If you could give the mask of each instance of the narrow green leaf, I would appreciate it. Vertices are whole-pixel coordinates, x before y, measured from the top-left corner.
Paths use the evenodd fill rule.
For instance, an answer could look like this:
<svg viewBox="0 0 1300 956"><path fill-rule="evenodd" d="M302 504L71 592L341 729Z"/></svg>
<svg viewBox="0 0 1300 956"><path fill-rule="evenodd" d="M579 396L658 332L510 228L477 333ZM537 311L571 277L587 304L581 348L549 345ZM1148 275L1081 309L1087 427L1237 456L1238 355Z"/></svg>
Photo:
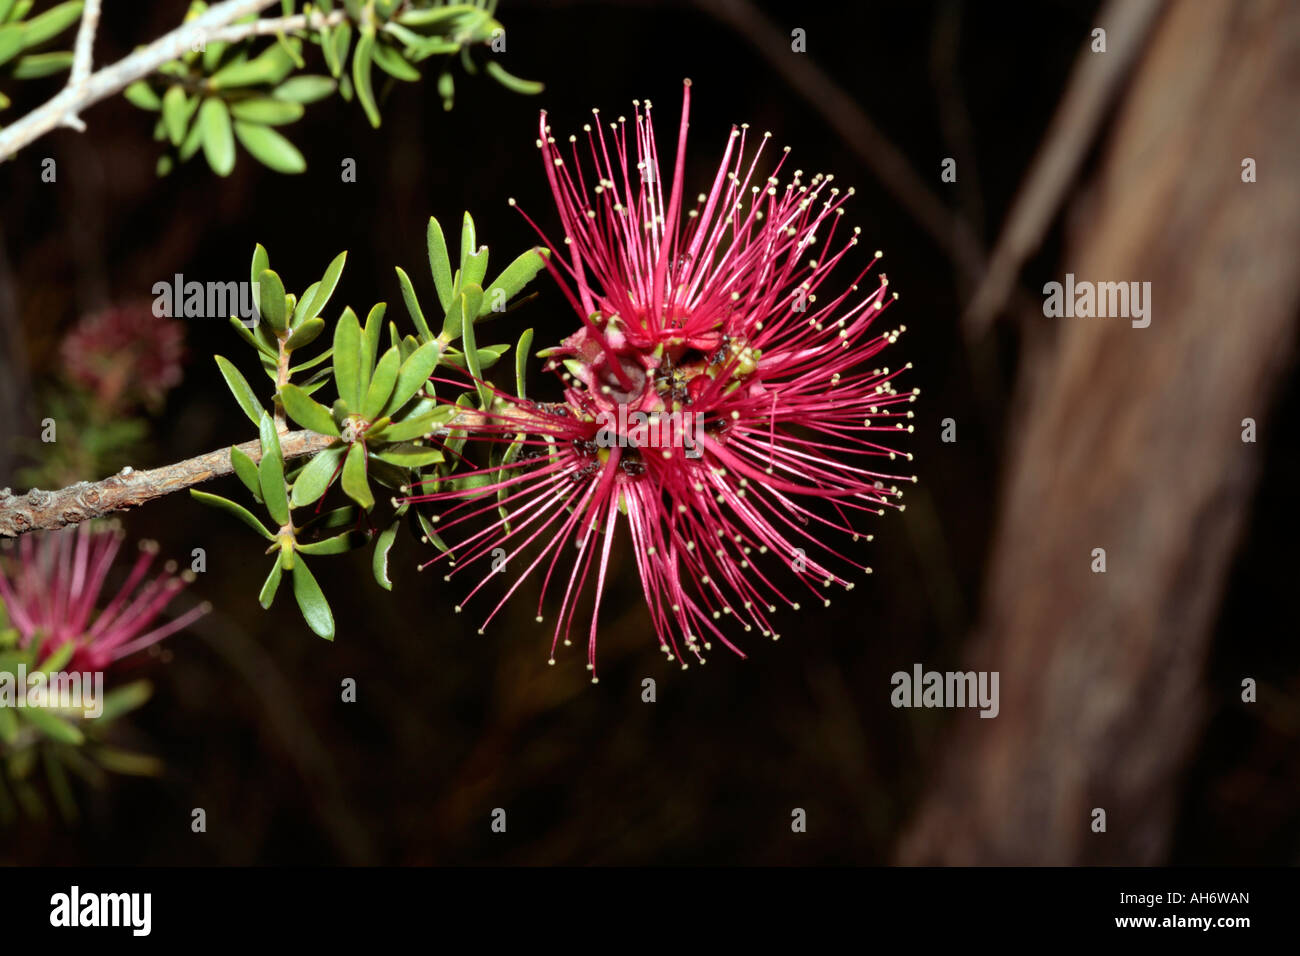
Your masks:
<svg viewBox="0 0 1300 956"><path fill-rule="evenodd" d="M285 350L290 351L296 351L306 346L315 340L324 331L325 323L323 319L317 317L301 322L294 330L285 343Z"/></svg>
<svg viewBox="0 0 1300 956"><path fill-rule="evenodd" d="M362 404L361 414L368 421L372 421L380 415L392 394L399 370L400 358L398 349L391 348L386 351L377 364Z"/></svg>
<svg viewBox="0 0 1300 956"><path fill-rule="evenodd" d="M277 431L271 416L263 414L259 427L262 450L262 457L259 467L259 480L267 509L272 519L282 526L289 522L289 509L284 477L284 464Z"/></svg>
<svg viewBox="0 0 1300 956"><path fill-rule="evenodd" d="M388 414L396 412L423 387L436 367L442 354L442 349L437 342L431 341L422 345L403 362L397 374L394 388L391 396L383 411Z"/></svg>
<svg viewBox="0 0 1300 956"><path fill-rule="evenodd" d="M342 486L345 493L354 501L368 511L374 506L374 499L367 480L366 471L366 456L365 449L359 442L349 447L342 472Z"/></svg>
<svg viewBox="0 0 1300 956"><path fill-rule="evenodd" d="M515 357L516 387L516 396L522 400L526 398L525 381L527 360L535 332L530 328L522 333L518 343Z"/></svg>
<svg viewBox="0 0 1300 956"><path fill-rule="evenodd" d="M270 269L264 269L257 278L259 294L259 305L262 318L279 334L287 330L287 317L284 285L277 273Z"/></svg>
<svg viewBox="0 0 1300 956"><path fill-rule="evenodd" d="M506 304L518 294L545 266L549 250L535 248L520 255L499 275L485 291L480 315L485 315L491 312L504 312Z"/></svg>
<svg viewBox="0 0 1300 956"><path fill-rule="evenodd" d="M123 95L126 100L141 109L152 111L160 111L163 102L146 80L137 80L131 84L123 91Z"/></svg>
<svg viewBox="0 0 1300 956"><path fill-rule="evenodd" d="M259 242L255 247L250 270L250 282L256 284L261 272L269 268L269 256L266 250Z"/></svg>
<svg viewBox="0 0 1300 956"><path fill-rule="evenodd" d="M274 537L251 512L235 502L220 496L210 494L191 488L190 492L191 496L202 503L216 507L236 517L268 540L274 540Z"/></svg>
<svg viewBox="0 0 1300 956"><path fill-rule="evenodd" d="M84 736L78 728L59 716L41 707L28 707L21 712L24 719L43 734L51 739L62 743L80 746L84 741Z"/></svg>
<svg viewBox="0 0 1300 956"><path fill-rule="evenodd" d="M290 78L273 90L271 96L276 99L291 103L308 104L325 98L331 95L337 87L335 81L326 76L314 75L303 75Z"/></svg>
<svg viewBox="0 0 1300 956"><path fill-rule="evenodd" d="M79 20L84 5L82 0L68 0L68 2L61 3L25 23L24 46L29 49L40 45L61 33Z"/></svg>
<svg viewBox="0 0 1300 956"><path fill-rule="evenodd" d="M283 569L278 556L276 557L258 596L259 603L263 609L269 609L279 588L283 573Z"/></svg>
<svg viewBox="0 0 1300 956"><path fill-rule="evenodd" d="M324 310L334 292L346 262L347 252L343 251L331 261L317 287L310 303L306 308L304 315L309 318L318 317Z"/></svg>
<svg viewBox="0 0 1300 956"><path fill-rule="evenodd" d="M403 298L413 322L423 341L428 341L432 336L410 279L403 269L397 266L396 270Z"/></svg>
<svg viewBox="0 0 1300 956"><path fill-rule="evenodd" d="M234 365L221 355L216 355L215 359L224 378L230 390L241 408L254 424L258 424L264 411L254 392L244 377Z"/></svg>
<svg viewBox="0 0 1300 956"><path fill-rule="evenodd" d="M152 686L148 680L137 680L113 690L104 695L101 714L98 720L103 723L108 723L143 706L152 696Z"/></svg>
<svg viewBox="0 0 1300 956"><path fill-rule="evenodd" d="M471 257L480 251L477 242L475 223L467 210L463 217L460 247L460 271L464 273ZM462 280L461 287L465 284Z"/></svg>
<svg viewBox="0 0 1300 956"><path fill-rule="evenodd" d="M338 436L340 431L328 409L315 401L299 386L287 383L279 392L284 408L289 417L302 427L323 435Z"/></svg>
<svg viewBox="0 0 1300 956"><path fill-rule="evenodd" d="M487 73L504 87L514 92L527 95L534 95L543 91L545 87L542 82L525 80L514 76L507 71L493 58L489 58L485 68Z"/></svg>
<svg viewBox="0 0 1300 956"><path fill-rule="evenodd" d="M393 521L379 536L376 543L372 559L372 571L378 584L386 590L392 590L392 583L389 577L388 570L389 553L395 541L400 521Z"/></svg>
<svg viewBox="0 0 1300 956"><path fill-rule="evenodd" d="M363 31L357 44L352 63L352 77L358 98L372 126L376 128L380 126L380 115L374 99L371 74L372 58L375 41L373 29Z"/></svg>
<svg viewBox="0 0 1300 956"><path fill-rule="evenodd" d="M301 118L305 111L302 104L277 98L257 96L231 103L230 110L233 119L249 123L270 126L283 125L294 122Z"/></svg>
<svg viewBox="0 0 1300 956"><path fill-rule="evenodd" d="M95 758L103 768L117 774L136 776L160 776L163 770L163 763L157 758L144 754L121 750L116 748L100 746L95 750Z"/></svg>
<svg viewBox="0 0 1300 956"><path fill-rule="evenodd" d="M290 175L302 173L306 168L306 161L302 154L288 139L268 126L245 122L236 120L233 125L234 134L245 150L263 165L276 172Z"/></svg>
<svg viewBox="0 0 1300 956"><path fill-rule="evenodd" d="M441 449L410 443L385 445L383 449L371 452L372 456L381 461L404 468L414 469L442 462L445 456Z"/></svg>
<svg viewBox="0 0 1300 956"><path fill-rule="evenodd" d="M436 218L430 217L427 232L428 256L431 270L440 304L445 313L452 307L453 278L448 251L444 235Z"/></svg>
<svg viewBox="0 0 1300 956"><path fill-rule="evenodd" d="M335 629L333 615L323 593L304 560L298 559L292 570L294 594L300 609L308 625L314 633L328 640L333 640Z"/></svg>
<svg viewBox="0 0 1300 956"><path fill-rule="evenodd" d="M297 549L300 553L312 555L327 555L340 554L364 546L368 541L370 536L364 532L353 530L315 542L297 544Z"/></svg>
<svg viewBox="0 0 1300 956"><path fill-rule="evenodd" d="M420 415L392 424L380 430L371 430L376 439L386 442L396 442L425 437L445 421L445 416L435 413L431 415Z"/></svg>
<svg viewBox="0 0 1300 956"><path fill-rule="evenodd" d="M257 464L245 453L236 446L231 446L230 455L233 467L237 476L253 496L260 504L263 500L259 481Z"/></svg>
<svg viewBox="0 0 1300 956"><path fill-rule="evenodd" d="M361 404L361 328L355 315L349 308L336 324L333 342L333 364L335 381L338 393L349 409L358 410Z"/></svg>
<svg viewBox="0 0 1300 956"><path fill-rule="evenodd" d="M162 117L169 141L175 146L179 146L184 139L193 113L188 107L189 98L183 86L177 84L169 87L161 98Z"/></svg>
<svg viewBox="0 0 1300 956"><path fill-rule="evenodd" d="M234 169L235 153L232 126L229 112L224 102L216 98L207 98L199 109L198 127L201 131L203 151L210 166L219 176L227 176Z"/></svg>
<svg viewBox="0 0 1300 956"><path fill-rule="evenodd" d="M337 472L347 448L342 445L325 449L318 453L302 468L294 482L291 498L291 502L294 507L303 507L319 500L326 492Z"/></svg>
<svg viewBox="0 0 1300 956"><path fill-rule="evenodd" d="M380 342L384 317L386 312L386 303L381 302L375 304L368 314L363 329L363 335L362 339L365 359L363 363L363 370L366 374L366 379L363 390L368 387L370 371L374 366L379 354Z"/></svg>
<svg viewBox="0 0 1300 956"><path fill-rule="evenodd" d="M374 62L386 73L398 80L408 82L419 82L421 73L405 59L397 50L383 43L376 43L373 49Z"/></svg>

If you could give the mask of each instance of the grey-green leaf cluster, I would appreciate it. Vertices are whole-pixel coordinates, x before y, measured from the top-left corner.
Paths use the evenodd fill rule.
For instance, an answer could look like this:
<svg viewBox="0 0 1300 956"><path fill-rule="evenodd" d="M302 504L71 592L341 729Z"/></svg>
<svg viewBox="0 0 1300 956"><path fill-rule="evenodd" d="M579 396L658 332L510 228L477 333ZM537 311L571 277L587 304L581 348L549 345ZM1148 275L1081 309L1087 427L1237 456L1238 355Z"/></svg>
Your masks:
<svg viewBox="0 0 1300 956"><path fill-rule="evenodd" d="M34 0L0 0L0 76L18 80L39 78L61 72L70 68L74 56L70 50L33 52L66 32L80 20L84 0L65 0L33 16ZM0 111L11 105L9 98L0 90Z"/></svg>
<svg viewBox="0 0 1300 956"><path fill-rule="evenodd" d="M274 171L291 174L305 171L305 158L283 130L303 117L306 105L339 93L346 101L356 100L373 126L381 124L380 103L393 83L419 81L424 62L436 57L443 63L438 83L447 109L451 104L453 54L468 72L477 71L470 50L504 36L502 25L492 17L495 2L448 3L443 0L318 0L313 4L301 4L306 27L229 42L212 42L162 66L156 73L129 86L123 95L138 108L157 113L153 137L168 148L157 164L160 176L201 153L212 170L222 177L231 174L240 150ZM526 94L540 91L540 84L514 78L492 59L486 72L506 87ZM204 0L194 0L186 19L197 17L208 8ZM301 5L287 2L268 21ZM254 14L234 26L258 22ZM308 68L308 58L320 65Z"/></svg>
<svg viewBox="0 0 1300 956"><path fill-rule="evenodd" d="M534 248L513 259L485 288L489 250L478 244L472 219L465 214L457 266L453 267L439 223L431 218L428 230L428 267L442 317L442 330L433 334L410 277L399 268L396 275L415 329L403 334L381 301L368 310L364 322L349 305L337 310L332 324L325 315L342 275L347 254L341 252L300 296L287 292L261 244L254 251L249 277L258 290L258 318L252 329L233 317L230 326L254 351L273 388L267 404L230 359L217 355L217 366L238 406L258 431L257 459L237 446L230 449L232 469L267 520L229 498L191 489L194 498L224 511L263 537L272 562L258 599L269 608L287 571L292 578L294 597L311 630L331 640L336 626L329 604L303 557L343 553L376 540L371 570L379 586L390 589L388 557L403 523L418 537L439 543L427 520L401 499L428 480L443 480L465 436L456 437L455 421L469 410L488 410L494 395L482 376L509 349L509 345L476 345L475 324L507 309L545 264L544 251ZM455 398L438 393L439 367L463 371ZM303 435L312 436L309 455L285 452L285 441L304 447ZM319 340L325 346L306 359L299 353ZM324 507L331 493L343 499L335 508ZM525 351L531 342L531 331L520 340ZM522 377L523 357L515 371Z"/></svg>

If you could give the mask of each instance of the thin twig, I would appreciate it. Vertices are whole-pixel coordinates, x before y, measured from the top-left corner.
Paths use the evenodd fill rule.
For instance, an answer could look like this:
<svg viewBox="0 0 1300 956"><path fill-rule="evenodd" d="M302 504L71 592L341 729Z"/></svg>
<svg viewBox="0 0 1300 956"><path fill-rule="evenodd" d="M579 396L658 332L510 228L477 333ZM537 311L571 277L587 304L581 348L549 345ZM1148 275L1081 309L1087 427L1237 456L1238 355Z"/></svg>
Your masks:
<svg viewBox="0 0 1300 956"><path fill-rule="evenodd" d="M77 125L81 111L120 91L135 81L149 75L165 64L209 41L214 32L250 14L254 14L274 4L277 0L226 0L211 7L201 15L115 63L87 76L75 85L71 82L53 98L0 131L0 161L11 157L24 147L62 125Z"/></svg>
<svg viewBox="0 0 1300 956"><path fill-rule="evenodd" d="M260 19L244 24L235 24L215 31L208 37L208 42L233 42L252 37L267 36L307 29L319 29L323 27L338 25L349 18L345 10L338 10L328 13L314 12L310 14L300 14L282 18Z"/></svg>
<svg viewBox="0 0 1300 956"><path fill-rule="evenodd" d="M93 61L93 48L101 11L101 0L85 0L81 19L74 47L74 57L69 76L68 87L75 89L81 87L89 78ZM72 127L80 131L84 131L84 124L75 113L64 119L64 124Z"/></svg>
<svg viewBox="0 0 1300 956"><path fill-rule="evenodd" d="M229 449L221 449L156 469L138 472L125 469L120 473L97 482L80 482L57 491L32 490L23 495L12 495L9 489L0 489L0 537L15 537L30 531L59 528L131 508L166 495L233 472ZM336 438L304 430L280 435L282 455L287 460L312 454L335 442ZM261 458L260 440L253 440L236 446L256 462Z"/></svg>
<svg viewBox="0 0 1300 956"><path fill-rule="evenodd" d="M1095 20L1106 29L1107 47L1104 53L1091 53L1091 37L1077 60L1064 97L1012 207L983 278L971 300L964 319L968 338L979 339L1006 302L1024 260L1039 246L1103 121L1106 111L1136 59L1164 0L1111 0Z"/></svg>

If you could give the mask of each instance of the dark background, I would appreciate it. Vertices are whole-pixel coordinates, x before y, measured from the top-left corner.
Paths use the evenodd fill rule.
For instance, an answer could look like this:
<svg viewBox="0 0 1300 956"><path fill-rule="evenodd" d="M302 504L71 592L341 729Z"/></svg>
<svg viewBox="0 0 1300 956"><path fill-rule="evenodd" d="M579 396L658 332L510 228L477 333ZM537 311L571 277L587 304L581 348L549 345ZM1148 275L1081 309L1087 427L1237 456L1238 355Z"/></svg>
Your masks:
<svg viewBox="0 0 1300 956"><path fill-rule="evenodd" d="M1011 391L1021 334L1005 326L974 350L958 329L964 288L953 262L825 121L738 33L690 4L504 3L497 14L509 32L505 66L548 87L532 98L457 73L457 106L445 114L432 82L397 86L382 103L384 127L372 132L357 104L327 99L287 131L309 160L304 176L276 176L241 154L233 176L221 181L198 159L157 181L151 117L115 98L87 112L88 132L56 131L0 169L5 251L23 354L11 350L3 372L22 387L5 423L32 437L42 416L32 389L53 377L58 338L79 315L110 303L147 299L156 280L243 278L256 241L292 289L304 288L342 248L350 258L335 300L363 311L382 299L404 320L393 266L405 267L427 300L424 225L435 214L450 231L468 208L499 266L535 241L509 196L554 234L556 221L535 145L537 109L546 107L557 136L579 129L594 105L609 119L646 97L654 101L662 143L677 123L682 77L694 80L688 182L710 178L731 123L747 122L793 148L792 162L858 188L847 210L869 249L880 247L906 332L888 360L915 364L905 384L920 386L908 511L879 519L867 554L876 573L830 606L784 617L777 645L742 634L747 661L722 651L684 674L658 654L629 553L622 549L603 605L598 686L590 685L579 647L548 668L549 630L533 623L534 585L480 637L477 616L451 614L466 585L414 571L426 549L405 537L394 554L392 595L373 584L367 552L313 563L339 623L332 645L307 632L285 588L270 613L256 606L265 561L249 532L179 494L123 517L132 537L155 537L178 560L204 547L209 568L185 599L211 599L217 610L169 644L172 660L141 659L158 692L134 721L135 742L166 759L162 780L115 779L105 792L84 792L82 824L25 823L0 843L0 860L34 863L886 863L928 783L948 726L978 719L973 711L893 710L888 677L913 665L959 670L964 639L976 621L1006 442L1017 418ZM762 3L780 27L806 29L809 55L865 110L933 191L964 213L989 246L1053 113L1097 3ZM1263 478L1220 616L1205 682L1214 690L1210 721L1184 774L1169 862L1295 862L1300 724L1294 583L1297 389L1289 385L1262 440ZM256 363L223 323L189 321L187 375L157 422L148 468L253 437L209 356L231 356L255 382ZM108 4L97 50L104 63L176 24L184 4ZM488 331L508 343L532 325L545 345L572 328L573 314L545 277L536 300ZM1234 702L1243 673L1287 693L1291 709L1252 710ZM1020 278L1031 294L1055 276L1059 226ZM959 156L960 189L938 181L942 157ZM207 809L208 834L189 832L193 807ZM58 184L40 183L39 162L57 159ZM357 679L358 703L340 703L340 680ZM940 420L958 419L958 441L940 443ZM489 832L494 807L508 810L508 833ZM340 183L342 158L357 159L357 183ZM807 809L808 833L791 833L793 807ZM642 678L656 678L658 702L641 702ZM241 497L230 478L211 490Z"/></svg>

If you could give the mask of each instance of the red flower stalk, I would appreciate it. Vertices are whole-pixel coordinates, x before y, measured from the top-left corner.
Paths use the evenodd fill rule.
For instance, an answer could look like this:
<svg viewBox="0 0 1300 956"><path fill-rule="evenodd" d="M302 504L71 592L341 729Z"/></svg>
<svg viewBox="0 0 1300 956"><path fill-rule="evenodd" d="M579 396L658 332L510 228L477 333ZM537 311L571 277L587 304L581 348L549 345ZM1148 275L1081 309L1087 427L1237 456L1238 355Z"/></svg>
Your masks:
<svg viewBox="0 0 1300 956"><path fill-rule="evenodd" d="M18 646L23 649L40 640L40 663L71 641L76 648L66 668L71 671L101 671L113 662L152 645L192 623L212 608L206 601L171 621L155 623L166 606L194 576L189 570L177 576L174 562L169 562L162 573L145 582L158 551L156 543L142 540L139 553L121 587L100 607L107 579L124 537L118 528L96 529L85 523L74 529L25 535L0 558L0 598L18 635Z"/></svg>
<svg viewBox="0 0 1300 956"><path fill-rule="evenodd" d="M883 274L867 295L852 299L880 253L843 289L817 299L830 273L858 242L857 231L836 245L844 195L826 175L781 177L785 153L765 178L758 171L766 139L746 158L746 130L733 128L711 186L684 215L682 200L690 83L686 84L671 183L662 179L649 104L604 130L584 127L596 171L584 174L575 142L572 165L561 156L542 113L540 146L564 229L566 254L552 245L548 264L584 325L547 356L566 383L564 404L536 405L499 396L486 424L470 434L470 445L519 442L520 458L470 473L472 487L439 488L410 500L453 502L440 530L488 514L495 519L465 539L459 570L503 553L508 570L528 546L542 542L541 552L515 579L507 596L544 562L543 589L568 576L551 648L569 639L576 601L594 572L596 599L588 636L588 668L594 671L597 616L619 514L624 514L652 620L665 654L685 663L677 635L699 660L715 638L740 654L718 626L725 616L777 639L770 617L781 603L798 610L798 595L750 560L771 551L786 561L802 586L827 603L820 588L853 586L830 562L871 570L821 540L832 529L859 538L851 517L898 505L899 489L873 462L900 454L880 442L881 434L912 430L900 405L914 400L917 390L895 391L896 370L867 366L902 330L872 331L875 318L892 300ZM562 554L574 556L568 575L556 573ZM493 515L499 499L509 518Z"/></svg>

